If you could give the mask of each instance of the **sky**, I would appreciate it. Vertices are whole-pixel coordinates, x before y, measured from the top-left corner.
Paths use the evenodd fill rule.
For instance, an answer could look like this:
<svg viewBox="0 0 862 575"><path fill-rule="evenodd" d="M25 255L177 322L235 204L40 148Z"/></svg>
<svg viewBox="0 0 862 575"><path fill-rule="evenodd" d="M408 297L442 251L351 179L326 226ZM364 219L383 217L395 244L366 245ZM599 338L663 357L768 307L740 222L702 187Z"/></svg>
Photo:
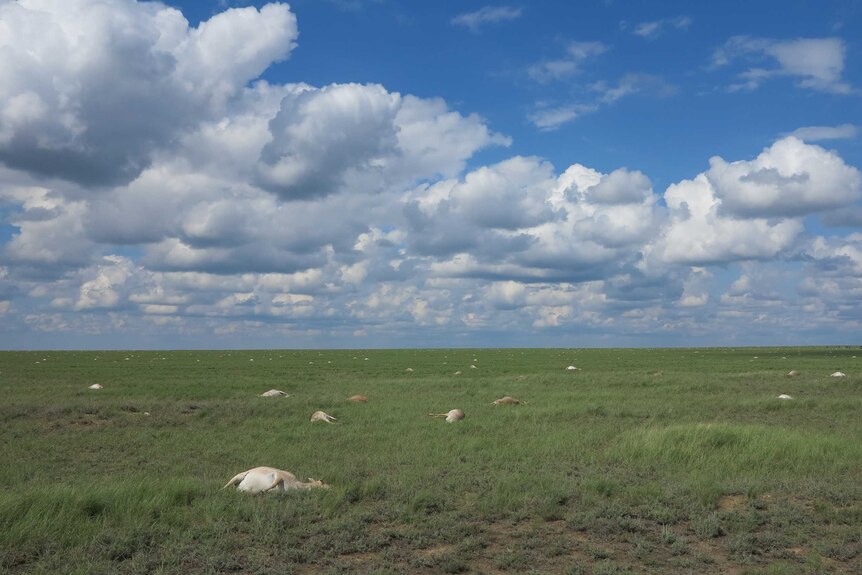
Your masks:
<svg viewBox="0 0 862 575"><path fill-rule="evenodd" d="M853 0L688 2L623 0L510 2L379 0L297 0L293 2L81 0L0 0L0 349L497 347L613 347L861 344L862 303L862 3Z"/></svg>

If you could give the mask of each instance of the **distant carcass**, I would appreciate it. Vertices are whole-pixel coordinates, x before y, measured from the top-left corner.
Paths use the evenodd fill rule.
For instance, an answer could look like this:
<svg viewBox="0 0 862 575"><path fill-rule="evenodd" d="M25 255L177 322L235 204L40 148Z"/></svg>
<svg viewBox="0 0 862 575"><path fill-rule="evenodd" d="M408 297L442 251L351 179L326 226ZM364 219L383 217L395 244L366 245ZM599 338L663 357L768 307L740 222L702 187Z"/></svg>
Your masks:
<svg viewBox="0 0 862 575"><path fill-rule="evenodd" d="M440 414L428 414L429 416L436 417L445 417L445 422L456 422L464 419L465 416L463 411L460 409L453 409L448 412Z"/></svg>
<svg viewBox="0 0 862 575"><path fill-rule="evenodd" d="M272 389L259 395L259 397L290 397L287 393L276 389Z"/></svg>
<svg viewBox="0 0 862 575"><path fill-rule="evenodd" d="M306 483L299 481L293 473L270 467L257 467L250 470L242 472L233 477L223 488L235 486L237 490L252 493L262 493L274 490L283 492L290 489L301 490L307 490L315 488L322 488L326 489L330 487L321 481L311 479Z"/></svg>
<svg viewBox="0 0 862 575"><path fill-rule="evenodd" d="M496 406L497 405L516 405L526 403L516 399L510 396L505 396L493 401L492 404Z"/></svg>

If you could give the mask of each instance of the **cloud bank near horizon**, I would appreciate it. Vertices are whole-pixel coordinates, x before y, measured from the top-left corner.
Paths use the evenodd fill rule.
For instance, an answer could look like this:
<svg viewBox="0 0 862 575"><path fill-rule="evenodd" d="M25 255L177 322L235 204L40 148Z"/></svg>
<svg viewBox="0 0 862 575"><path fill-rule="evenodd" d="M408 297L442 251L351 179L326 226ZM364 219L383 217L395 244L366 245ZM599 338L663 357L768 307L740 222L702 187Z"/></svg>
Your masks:
<svg viewBox="0 0 862 575"><path fill-rule="evenodd" d="M617 342L638 333L663 341L733 342L739 333L850 337L862 327L862 235L840 227L842 218L858 209L862 186L860 171L804 131L776 139L753 158L704 158L704 171L656 191L648 173L626 165L605 173L576 162L560 169L540 157L517 155L486 165L474 163L480 150L507 148L512 139L493 130L482 116L455 111L447 101L397 93L377 84L274 84L260 79L266 68L290 58L298 39L297 19L286 4L229 9L192 28L180 11L154 2L75 0L61 4L32 0L0 4L0 21L8 23L0 47L15 56L0 62L0 202L12 232L0 246L0 342L58 342L66 334L85 334L108 344L120 334L222 345L226 342L331 342L335 345L451 343L453 335L491 334L478 342L520 344L582 333ZM788 69L792 45L736 40L722 48L726 58L768 53ZM798 71L807 87L840 91L837 76ZM836 49L824 44L824 59Z"/></svg>

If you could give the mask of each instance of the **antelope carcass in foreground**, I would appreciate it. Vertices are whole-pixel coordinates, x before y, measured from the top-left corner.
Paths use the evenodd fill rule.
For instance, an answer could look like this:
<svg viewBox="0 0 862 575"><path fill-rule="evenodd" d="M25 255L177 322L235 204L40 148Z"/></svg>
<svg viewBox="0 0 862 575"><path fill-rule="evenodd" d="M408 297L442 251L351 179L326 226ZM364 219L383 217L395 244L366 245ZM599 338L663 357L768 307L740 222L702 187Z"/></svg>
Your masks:
<svg viewBox="0 0 862 575"><path fill-rule="evenodd" d="M465 416L463 411L459 409L453 409L446 413L436 414L428 414L429 416L436 417L445 417L446 422L454 422L462 420Z"/></svg>
<svg viewBox="0 0 862 575"><path fill-rule="evenodd" d="M314 488L328 489L329 485L324 484L321 480L310 480L306 484L298 480L295 475L287 471L269 467L257 467L250 470L242 472L233 477L223 488L234 486L240 491L255 493L262 493L274 490L283 492L290 489L307 490Z"/></svg>
<svg viewBox="0 0 862 575"><path fill-rule="evenodd" d="M322 411L315 411L311 416L310 421L314 422L319 421L323 421L329 423L335 422L336 418Z"/></svg>

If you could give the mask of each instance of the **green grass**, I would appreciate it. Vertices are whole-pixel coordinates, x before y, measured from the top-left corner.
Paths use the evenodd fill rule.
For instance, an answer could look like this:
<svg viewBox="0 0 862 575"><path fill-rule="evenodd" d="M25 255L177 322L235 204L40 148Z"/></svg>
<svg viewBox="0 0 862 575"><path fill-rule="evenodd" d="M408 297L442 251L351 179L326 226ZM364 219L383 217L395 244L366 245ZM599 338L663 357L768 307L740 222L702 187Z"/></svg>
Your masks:
<svg viewBox="0 0 862 575"><path fill-rule="evenodd" d="M578 350L475 350L120 352L2 352L0 361L0 573L680 573L801 574L862 572L862 405L861 350L849 348L750 348L746 349ZM331 483L331 490L254 497L220 488L237 471L266 464ZM455 425L425 415L459 407L467 418ZM307 418L318 408L339 417L338 425L311 424ZM491 406L491 401L506 394L529 402L525 406ZM290 398L257 398L271 387L289 392ZM370 397L368 405L345 401L353 393ZM794 396L793 402L775 399L781 392ZM848 378L827 377L840 368Z"/></svg>

